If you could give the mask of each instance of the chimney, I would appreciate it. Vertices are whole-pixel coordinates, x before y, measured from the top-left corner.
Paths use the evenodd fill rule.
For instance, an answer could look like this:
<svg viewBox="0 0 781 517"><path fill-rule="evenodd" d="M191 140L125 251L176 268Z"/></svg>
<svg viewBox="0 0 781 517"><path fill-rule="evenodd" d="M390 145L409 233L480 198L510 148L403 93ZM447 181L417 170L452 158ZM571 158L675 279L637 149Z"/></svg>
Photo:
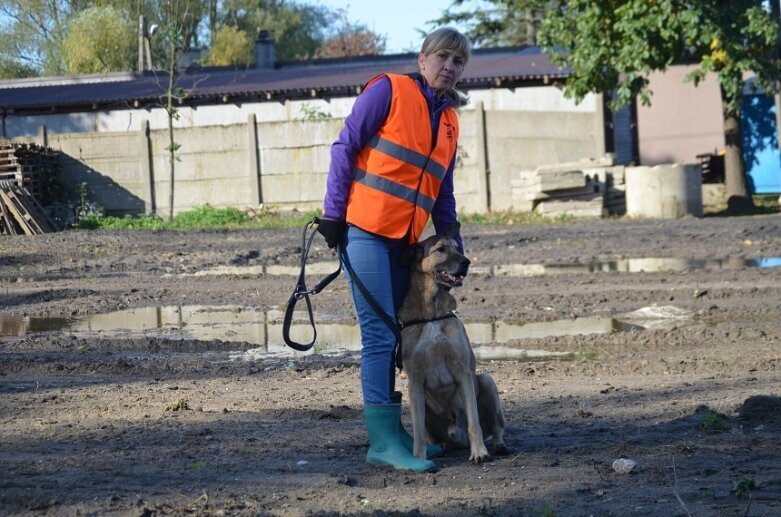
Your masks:
<svg viewBox="0 0 781 517"><path fill-rule="evenodd" d="M274 69L276 64L275 45L272 34L267 30L261 30L258 35L255 41L255 68L260 69Z"/></svg>

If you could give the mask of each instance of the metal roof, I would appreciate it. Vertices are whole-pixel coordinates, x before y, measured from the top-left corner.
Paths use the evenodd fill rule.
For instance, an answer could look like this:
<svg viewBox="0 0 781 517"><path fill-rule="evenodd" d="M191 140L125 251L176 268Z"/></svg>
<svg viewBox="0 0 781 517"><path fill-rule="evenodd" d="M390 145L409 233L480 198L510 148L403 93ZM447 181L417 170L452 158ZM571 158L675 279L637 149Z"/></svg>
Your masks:
<svg viewBox="0 0 781 517"><path fill-rule="evenodd" d="M272 69L244 68L192 68L182 71L178 77L178 85L188 93L178 104L183 105L277 101L288 99L344 97L356 95L369 79L383 72L407 73L417 71L417 54L408 54L315 60L281 63ZM145 72L50 78L40 78L0 81L0 111L21 115L26 114L158 107L166 95L168 75L164 72ZM570 71L556 67L536 46L475 50L458 87L465 90L498 87L513 87L547 84L564 80Z"/></svg>

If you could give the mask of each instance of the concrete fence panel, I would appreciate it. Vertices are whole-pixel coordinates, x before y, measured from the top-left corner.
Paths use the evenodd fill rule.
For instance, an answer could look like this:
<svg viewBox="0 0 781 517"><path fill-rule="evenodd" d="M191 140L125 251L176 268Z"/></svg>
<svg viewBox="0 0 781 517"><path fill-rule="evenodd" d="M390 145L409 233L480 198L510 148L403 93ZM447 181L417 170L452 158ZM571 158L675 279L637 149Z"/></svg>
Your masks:
<svg viewBox="0 0 781 517"><path fill-rule="evenodd" d="M260 203L273 208L308 210L321 207L330 161L330 148L343 127L344 119L256 122L254 115L249 115L245 123L177 128L173 139L178 145L174 190L174 213L208 203L213 206L256 207ZM460 114L461 130L455 176L455 188L459 210L466 213L482 213L492 210L506 210L512 207L511 182L520 171L551 163L574 161L604 154L604 134L600 112L485 111L482 101ZM170 186L169 137L167 130L151 130L142 122L140 130L110 133L58 133L50 138L50 146L64 152L65 179L74 182L87 181L90 194L111 213L155 212L164 216L168 214Z"/></svg>
<svg viewBox="0 0 781 517"><path fill-rule="evenodd" d="M246 124L238 124L229 126L217 126L195 127L176 129L174 133L174 142L180 146L176 153L177 159L174 171L174 213L203 205L244 207L255 204L251 202L247 176L251 163L250 151L246 136ZM155 204L161 216L169 213L170 175L169 135L167 130L151 131L152 166L154 177Z"/></svg>
<svg viewBox="0 0 781 517"><path fill-rule="evenodd" d="M511 181L515 179L521 170L532 169L540 165L563 162L568 162L601 155L604 151L604 131L600 116L594 113L528 112L514 111L486 111L485 123L489 176L490 206L492 210L506 210L512 207Z"/></svg>
<svg viewBox="0 0 781 517"><path fill-rule="evenodd" d="M139 164L140 147L141 143L138 131L128 133L81 133L57 134L49 137L49 146L61 152L61 164L65 182L73 185L75 190L79 184L86 182L91 199L110 210L119 213L136 213L144 211L147 194L147 179L143 177Z"/></svg>

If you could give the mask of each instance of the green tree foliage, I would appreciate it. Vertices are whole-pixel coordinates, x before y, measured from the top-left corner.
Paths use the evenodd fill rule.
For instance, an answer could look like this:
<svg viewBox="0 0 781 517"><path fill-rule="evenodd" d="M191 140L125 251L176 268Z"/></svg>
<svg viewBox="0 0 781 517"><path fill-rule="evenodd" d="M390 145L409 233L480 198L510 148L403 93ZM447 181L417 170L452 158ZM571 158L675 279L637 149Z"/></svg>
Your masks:
<svg viewBox="0 0 781 517"><path fill-rule="evenodd" d="M328 58L335 57L344 57L382 54L385 50L386 38L371 31L364 25L350 22L344 10L338 9L332 13L333 19L337 20L337 24L316 51L316 56Z"/></svg>
<svg viewBox="0 0 781 517"><path fill-rule="evenodd" d="M62 75L67 71L61 56L60 49L66 34L67 20L81 8L87 7L79 0L60 0L56 1L42 0L0 0L0 53L10 61L14 62L17 69L34 69L45 75Z"/></svg>
<svg viewBox="0 0 781 517"><path fill-rule="evenodd" d="M161 2L146 0L0 0L0 54L2 60L11 62L10 69L26 75L62 75L68 72L64 47L68 34L70 23L84 11L94 7L104 8L112 7L128 16L127 22L136 25L139 15L143 14L153 20L158 20Z"/></svg>
<svg viewBox="0 0 781 517"><path fill-rule="evenodd" d="M4 58L0 58L0 80L31 77L37 76L38 74L36 70L30 66L11 59Z"/></svg>
<svg viewBox="0 0 781 517"><path fill-rule="evenodd" d="M226 25L236 31L244 31L254 49L254 37L263 29L269 30L275 38L278 59L285 60L312 57L326 38L332 19L330 10L323 6L279 0L0 0L0 70L5 76L60 75L68 73L69 69L66 59L76 54L89 54L89 49L78 49L72 44L87 37L70 37L71 47L65 47L71 25L90 8L113 9L124 14L127 23L136 29L139 16L144 15L150 25L155 24L162 28L176 26L180 32L182 49L207 47L212 41L219 44L222 53L231 56L246 53L247 43L238 38L215 39L219 32L224 37ZM154 65L164 69L169 56L162 29L151 41ZM78 62L124 63L116 69L127 69L122 58L109 57L98 51L93 59L79 58ZM175 13L186 13L187 20L174 19ZM126 50L121 44L116 51L122 55ZM80 64L75 68L81 70L84 65ZM96 69L94 64L85 69ZM93 29L101 29L98 24Z"/></svg>
<svg viewBox="0 0 781 517"><path fill-rule="evenodd" d="M756 75L756 84L771 93L779 76L779 22L765 7L761 0L732 0L728 2L715 2L707 0L563 0L545 17L539 38L556 63L571 68L572 74L565 84L565 93L579 101L590 92L614 92L613 106L625 104L637 95L644 104L651 102L647 76L654 71L662 71L674 63L691 62L698 66L687 78L697 84L709 72L717 72L722 98L726 149L725 160L727 191L731 208L738 210L752 206L747 186L742 158L742 142L739 124L745 74L752 73Z"/></svg>
<svg viewBox="0 0 781 517"><path fill-rule="evenodd" d="M110 6L104 7L91 7L77 14L69 23L67 33L62 46L63 57L68 74L78 74L101 73L134 69L137 56L137 28L127 13Z"/></svg>
<svg viewBox="0 0 781 517"><path fill-rule="evenodd" d="M226 0L218 3L216 10L217 22L209 25L217 28L227 25L246 32L254 37L262 30L270 31L276 43L276 55L279 60L286 60L306 58L313 56L323 40L331 19L329 9L325 7L278 0Z"/></svg>
<svg viewBox="0 0 781 517"><path fill-rule="evenodd" d="M226 25L221 27L216 32L213 37L211 47L205 59L205 64L213 66L248 65L252 63L254 58L254 44L246 31L237 29Z"/></svg>
<svg viewBox="0 0 781 517"><path fill-rule="evenodd" d="M442 16L434 21L437 26L452 24L465 28L464 32L476 46L492 47L496 46L537 45L537 34L545 14L553 2L546 0L454 0Z"/></svg>

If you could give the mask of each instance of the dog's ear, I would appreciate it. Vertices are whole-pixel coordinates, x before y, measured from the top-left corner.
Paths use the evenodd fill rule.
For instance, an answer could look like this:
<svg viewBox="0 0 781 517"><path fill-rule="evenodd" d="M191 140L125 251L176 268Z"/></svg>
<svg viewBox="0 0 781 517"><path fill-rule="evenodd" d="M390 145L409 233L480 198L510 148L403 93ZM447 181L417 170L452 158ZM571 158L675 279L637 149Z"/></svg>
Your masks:
<svg viewBox="0 0 781 517"><path fill-rule="evenodd" d="M416 244L406 248L403 252L400 259L400 265L403 267L410 267L414 262L422 257L423 253L423 249L420 244Z"/></svg>
<svg viewBox="0 0 781 517"><path fill-rule="evenodd" d="M448 226L448 227L445 234L446 236L451 238L456 239L460 233L460 222L456 221Z"/></svg>

